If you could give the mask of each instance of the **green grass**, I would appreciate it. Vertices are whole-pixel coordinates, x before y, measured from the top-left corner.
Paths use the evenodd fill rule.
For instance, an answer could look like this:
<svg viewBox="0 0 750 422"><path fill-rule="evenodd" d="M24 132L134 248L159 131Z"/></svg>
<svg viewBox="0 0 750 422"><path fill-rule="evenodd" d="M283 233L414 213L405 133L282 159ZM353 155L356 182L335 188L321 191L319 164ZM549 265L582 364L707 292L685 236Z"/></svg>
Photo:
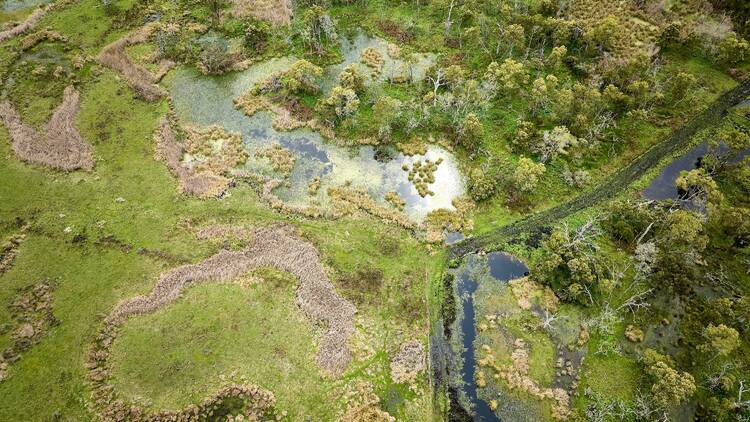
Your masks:
<svg viewBox="0 0 750 422"><path fill-rule="evenodd" d="M371 219L310 220L281 216L264 207L251 187L242 184L232 189L231 196L219 201L185 198L177 192L177 182L162 163L155 161L152 134L158 117L166 111L166 102L150 104L135 99L132 91L107 70L101 76L81 86L82 105L77 124L85 139L93 144L96 164L92 172L61 173L22 163L13 157L6 129L0 129L0 221L4 235L16 231L11 222L17 217L32 222L32 233L19 250L17 262L9 272L1 276L0 303L10 303L17 289L49 276L59 281L54 297L55 314L62 322L39 344L33 347L12 370L10 379L0 384L0 420L47 420L57 411L64 420L92 420L84 404L88 395L83 362L100 320L120 300L150 291L159 274L175 264L137 254L138 247L163 251L186 262L196 262L218 251L219 243L197 242L193 233L196 227L214 222L259 225L282 220L296 225L318 248L336 286L342 276L366 267L382 270L383 283L373 294L374 301L358 304L359 315L376 325L371 341L380 357L380 375L369 375L371 362L353 362L351 369L372 382L383 399L393 396L394 387L390 379L388 361L401 342L414 337L425 340L428 329L428 282L440 268L443 254L429 255L428 249L406 233ZM420 399L424 392L392 405L394 415L425 414L431 403ZM111 235L133 248L128 252L95 244L99 238ZM212 309L192 308L198 318L211 318ZM237 355L223 362L228 367L241 366L243 360ZM0 306L0 322L9 320L7 308ZM265 307L278 299L261 295ZM200 396L187 394L174 400L188 401ZM313 397L300 393L296 406ZM85 235L85 241L73 244L74 235ZM1 335L0 345L7 343L8 335ZM328 403L331 408L340 409L342 405ZM419 389L429 388L423 379ZM26 399L44 396L45 400Z"/></svg>
<svg viewBox="0 0 750 422"><path fill-rule="evenodd" d="M175 303L152 314L133 318L125 323L113 346L113 369L114 385L127 399L148 398L155 409L177 409L199 401L230 381L239 382L243 379L272 391L276 395L278 411L286 410L291 420L303 420L307 415L316 420L331 420L336 412L335 383L323 377L315 361L316 343L313 329L294 303L297 280L288 274L263 274L260 283L247 287L231 284L202 285L191 288Z"/></svg>

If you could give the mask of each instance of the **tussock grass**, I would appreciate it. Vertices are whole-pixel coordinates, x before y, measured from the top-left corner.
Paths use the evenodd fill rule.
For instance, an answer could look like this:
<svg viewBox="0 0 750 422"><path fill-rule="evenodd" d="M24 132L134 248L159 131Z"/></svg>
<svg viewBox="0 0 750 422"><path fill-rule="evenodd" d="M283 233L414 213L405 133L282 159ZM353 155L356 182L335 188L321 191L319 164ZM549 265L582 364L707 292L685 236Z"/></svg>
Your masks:
<svg viewBox="0 0 750 422"><path fill-rule="evenodd" d="M276 25L286 25L290 24L293 15L292 2L289 0L233 0L231 12L234 17L243 17L252 16Z"/></svg>
<svg viewBox="0 0 750 422"><path fill-rule="evenodd" d="M0 119L8 130L11 136L13 150L21 160L66 171L79 169L92 170L94 163L91 146L84 141L75 125L75 119L79 109L80 95L71 85L64 90L63 101L55 110L50 120L45 126L42 134L38 133L35 129L23 123L20 116L11 103L6 101L0 104Z"/></svg>
<svg viewBox="0 0 750 422"><path fill-rule="evenodd" d="M156 84L166 70L159 71L159 75L155 75L145 68L133 62L127 55L125 50L127 47L147 41L157 26L159 22L152 22L124 37L106 46L101 52L98 57L98 61L103 65L117 72L123 77L130 87L134 89L137 95L147 101L154 101L166 95L163 89Z"/></svg>

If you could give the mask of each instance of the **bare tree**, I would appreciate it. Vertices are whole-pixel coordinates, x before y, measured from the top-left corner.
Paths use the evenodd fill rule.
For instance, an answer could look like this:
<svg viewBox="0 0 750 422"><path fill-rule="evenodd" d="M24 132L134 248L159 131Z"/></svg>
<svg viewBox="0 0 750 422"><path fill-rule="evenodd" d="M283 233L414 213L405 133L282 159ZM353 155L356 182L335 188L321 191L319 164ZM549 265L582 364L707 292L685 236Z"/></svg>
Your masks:
<svg viewBox="0 0 750 422"><path fill-rule="evenodd" d="M438 98L437 93L439 88L446 85L445 77L445 73L443 68L438 68L436 71L434 76L430 75L427 78L433 86L433 106L437 105L437 100Z"/></svg>

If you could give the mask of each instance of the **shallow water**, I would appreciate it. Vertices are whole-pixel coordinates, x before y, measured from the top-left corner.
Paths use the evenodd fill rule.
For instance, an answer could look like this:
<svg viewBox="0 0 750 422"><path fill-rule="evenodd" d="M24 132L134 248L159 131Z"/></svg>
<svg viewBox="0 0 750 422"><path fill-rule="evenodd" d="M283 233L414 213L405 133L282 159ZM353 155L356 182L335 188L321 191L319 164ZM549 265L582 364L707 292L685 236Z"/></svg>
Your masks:
<svg viewBox="0 0 750 422"><path fill-rule="evenodd" d="M457 270L457 293L462 302L463 313L460 325L463 348L461 353L463 390L473 407L473 421L496 421L500 420L490 408L488 404L478 397L475 375L477 365L474 344L477 335L475 310L473 300L473 296L478 286L478 281L474 275L483 270L483 266L486 266L491 277L498 282L506 282L528 274L528 268L524 263L512 255L502 252L495 252L487 255L485 260L473 254L466 257L463 266Z"/></svg>
<svg viewBox="0 0 750 422"><path fill-rule="evenodd" d="M375 157L375 149L369 146L344 148L325 141L319 133L307 129L279 132L272 127L273 115L267 112L259 112L250 118L234 107L233 100L274 71L286 69L297 60L292 57L271 59L253 66L244 71L221 76L205 76L191 68L182 67L171 72L163 82L170 91L176 113L182 122L204 126L217 124L229 131L240 133L250 156L246 169L266 175L274 174L267 162L253 157L256 151L276 142L293 151L297 159L288 183L275 191L279 198L291 204L305 205L316 202L325 206L328 202L326 191L328 187L339 186L351 181L352 186L364 188L377 200L383 202L386 192L395 191L406 201L405 213L420 222L428 212L440 208L454 209L450 201L464 193L464 179L453 156L438 146L429 146L425 155L408 157L391 148L385 149L390 159L378 161ZM435 182L430 186L436 195L422 198L408 180L408 174L402 169L403 165L426 159L434 161L440 158L444 159L434 174ZM345 63L328 67L326 80L330 84L332 75L339 75L335 68L344 66L349 59L359 61L359 54L345 48ZM309 182L316 177L321 177L321 187L315 197L308 193ZM368 43L384 43L380 40Z"/></svg>
<svg viewBox="0 0 750 422"><path fill-rule="evenodd" d="M445 242L447 245L451 245L459 242L465 239L465 237L462 233L458 232L446 232L444 238L445 238Z"/></svg>

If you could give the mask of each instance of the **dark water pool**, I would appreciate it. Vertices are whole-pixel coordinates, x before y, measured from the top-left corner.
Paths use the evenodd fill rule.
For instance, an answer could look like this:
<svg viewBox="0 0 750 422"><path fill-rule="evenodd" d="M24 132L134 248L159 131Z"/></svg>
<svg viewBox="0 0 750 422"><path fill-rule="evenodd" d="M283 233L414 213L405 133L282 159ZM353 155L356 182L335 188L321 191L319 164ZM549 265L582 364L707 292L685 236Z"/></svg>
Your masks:
<svg viewBox="0 0 750 422"><path fill-rule="evenodd" d="M702 158L709 153L709 145L705 143L696 146L683 155L677 158L665 167L662 171L650 184L643 192L643 196L647 199L654 200L664 200L671 199L677 201L683 206L690 209L694 208L691 202L684 199L676 185L676 181L681 171L689 171L700 167ZM739 162L746 156L750 154L750 148L742 151L729 162L735 163ZM719 153L724 153L728 149L725 147L719 147Z"/></svg>
<svg viewBox="0 0 750 422"><path fill-rule="evenodd" d="M475 382L476 358L474 343L477 335L475 310L473 302L473 295L479 285L472 275L482 265L488 265L491 277L500 282L506 282L528 274L528 267L521 261L512 255L502 252L495 252L487 255L486 263L476 255L466 256L464 265L458 270L457 285L457 293L462 302L463 314L460 325L462 336L463 350L460 357L462 364L461 378L463 382L463 389L472 407L473 421L496 421L500 420L485 401L479 399Z"/></svg>

